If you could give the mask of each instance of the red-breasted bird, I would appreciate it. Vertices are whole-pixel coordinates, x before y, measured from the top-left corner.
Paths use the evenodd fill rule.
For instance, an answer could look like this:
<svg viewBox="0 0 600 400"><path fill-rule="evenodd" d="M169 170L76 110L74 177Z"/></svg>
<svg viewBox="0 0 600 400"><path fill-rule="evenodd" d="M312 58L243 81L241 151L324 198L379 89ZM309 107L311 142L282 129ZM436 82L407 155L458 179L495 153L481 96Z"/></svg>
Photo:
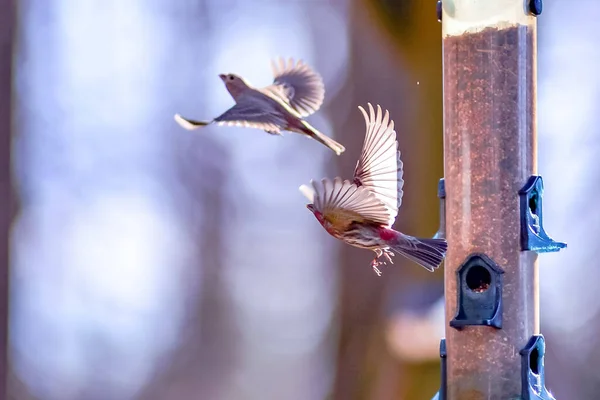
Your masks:
<svg viewBox="0 0 600 400"><path fill-rule="evenodd" d="M300 190L311 202L307 207L330 235L350 245L374 251L377 255L371 264L377 274L382 274L377 267L386 263L378 261L381 256L391 263L394 253L402 255L431 271L439 267L445 256L447 245L446 239L417 238L391 229L402 201L403 191L403 167L393 122L390 118L387 109L384 115L378 104L376 114L372 105L368 102L369 114L359 106L366 122L366 135L360 157L357 163L352 181L337 177L333 180L325 178L318 182L311 180L312 188L306 185L300 186Z"/></svg>
<svg viewBox="0 0 600 400"><path fill-rule="evenodd" d="M297 62L290 58L287 62L279 57L278 62L272 61L274 80L272 84L263 88L255 88L247 81L235 74L223 74L219 75L236 104L219 116L210 121L198 121L185 118L179 114L175 114L175 120L186 129L191 130L211 124L248 127L260 129L274 135L281 135L281 131L285 130L302 134L312 138L325 145L339 155L345 150L344 146L320 132L303 119L318 110L323 103L325 91L321 76L313 70L301 60Z"/></svg>

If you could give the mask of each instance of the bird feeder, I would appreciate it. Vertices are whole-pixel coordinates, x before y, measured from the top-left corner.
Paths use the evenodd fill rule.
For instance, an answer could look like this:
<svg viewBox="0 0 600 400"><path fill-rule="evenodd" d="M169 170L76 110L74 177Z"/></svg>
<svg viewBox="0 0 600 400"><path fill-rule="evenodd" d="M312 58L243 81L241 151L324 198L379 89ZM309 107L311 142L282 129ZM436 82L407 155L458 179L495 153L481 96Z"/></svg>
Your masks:
<svg viewBox="0 0 600 400"><path fill-rule="evenodd" d="M444 136L444 165L443 196L445 216L444 233L449 245L445 265L446 328L441 347L443 370L441 388L435 398L451 400L478 399L553 399L545 388L543 356L545 345L539 331L538 252L558 251L567 245L551 240L543 228L542 211L542 181L537 172L536 75L537 63L536 18L541 12L541 1L507 0L444 0L438 3L438 18L442 23L443 50Z"/></svg>

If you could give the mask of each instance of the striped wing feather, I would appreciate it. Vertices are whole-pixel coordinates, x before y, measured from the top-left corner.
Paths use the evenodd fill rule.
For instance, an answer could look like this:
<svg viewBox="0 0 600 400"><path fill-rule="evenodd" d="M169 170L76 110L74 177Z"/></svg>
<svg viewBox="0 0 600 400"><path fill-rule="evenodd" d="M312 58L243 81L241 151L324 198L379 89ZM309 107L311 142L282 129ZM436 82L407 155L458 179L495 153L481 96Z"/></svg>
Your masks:
<svg viewBox="0 0 600 400"><path fill-rule="evenodd" d="M237 126L255 128L264 130L270 133L278 134L282 128L286 126L286 121L282 115L268 108L254 102L252 98L248 97L242 97L238 99L236 104L219 116L213 120L218 125Z"/></svg>
<svg viewBox="0 0 600 400"><path fill-rule="evenodd" d="M274 76L274 80L272 84L262 89L265 93L272 94L290 105L300 116L305 117L311 115L320 108L324 100L325 90L323 81L321 76L301 60L295 62L292 57L286 61L282 57L277 60L272 60L272 68Z"/></svg>
<svg viewBox="0 0 600 400"><path fill-rule="evenodd" d="M358 186L368 190L388 208L390 217L387 223L391 226L394 222L402 202L403 190L403 164L401 160L394 128L394 121L389 118L387 109L384 114L378 104L376 113L372 105L368 102L369 115L363 107L358 107L363 114L366 124L366 134L361 154L356 166L354 174L354 183Z"/></svg>
<svg viewBox="0 0 600 400"><path fill-rule="evenodd" d="M311 181L314 190L313 195L313 202L315 209L322 213L324 217L333 223L339 223L357 221L369 221L385 225L391 216L386 206L378 199L367 190L347 180L343 180L338 177L333 180L325 178L320 181Z"/></svg>

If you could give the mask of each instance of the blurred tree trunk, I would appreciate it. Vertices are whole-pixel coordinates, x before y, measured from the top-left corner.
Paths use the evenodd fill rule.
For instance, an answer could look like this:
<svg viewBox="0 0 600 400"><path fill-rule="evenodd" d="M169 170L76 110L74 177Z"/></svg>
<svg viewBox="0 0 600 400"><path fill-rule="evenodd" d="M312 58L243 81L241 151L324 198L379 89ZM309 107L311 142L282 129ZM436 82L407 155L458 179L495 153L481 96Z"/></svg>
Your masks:
<svg viewBox="0 0 600 400"><path fill-rule="evenodd" d="M339 96L331 102L330 110L336 131L347 135L340 140L347 146L347 156L336 159L342 175L347 176L352 173L363 141L364 123L356 107L370 102L389 109L395 123L405 168L405 190L403 202L395 228L417 236L432 237L439 225L437 190L437 181L443 174L442 133L442 105L441 98L442 78L440 26L436 18L434 0L428 8L420 1L408 1L385 4L377 0L355 0L353 7L351 26L351 53L348 79ZM398 256L392 265L384 268L382 277L378 278L368 266L372 254L345 246L341 251L340 329L337 374L333 398L341 400L365 399L372 400L402 399L413 400L432 398L439 387L439 361L429 362L419 365L398 361L387 347L384 334L387 320L383 310L389 297L407 292L410 286L432 284L440 289L443 285L443 273L432 274Z"/></svg>
<svg viewBox="0 0 600 400"><path fill-rule="evenodd" d="M0 158L2 165L0 169L0 187L2 203L0 207L1 241L0 254L0 373L0 399L5 399L7 394L8 351L7 353L8 339L9 276L9 245L11 225L16 211L16 200L14 196L12 184L11 163L12 101L12 62L15 13L15 5L13 0L0 0L0 119L0 150L2 154Z"/></svg>
<svg viewBox="0 0 600 400"><path fill-rule="evenodd" d="M181 283L182 295L186 298L185 317L180 333L180 340L175 351L165 356L156 374L137 398L141 400L197 399L220 399L229 377L232 361L238 349L232 336L234 331L228 291L224 286L223 278L227 265L223 263L222 256L226 251L223 239L222 225L232 210L225 191L229 177L230 157L228 149L206 135L191 135L183 133L177 124L168 118L163 129L170 142L169 153L173 161L172 184L173 199L178 205L181 219L189 232L187 236L195 238L197 245L194 259L189 262L184 279ZM210 37L211 29L205 1L194 2L173 8L171 2L160 0L156 12L164 14L173 36L172 41L180 45L179 52L195 47L197 52L188 56L192 58L202 55L202 47L192 46L199 38ZM163 61L164 76L179 76L181 80L187 82L186 97L202 110L206 97L196 95L204 90L200 75L177 56ZM164 114L173 113L180 94L175 92L172 98L164 98Z"/></svg>
<svg viewBox="0 0 600 400"><path fill-rule="evenodd" d="M197 258L189 267L189 271L182 285L182 295L189 297L186 313L186 319L182 328L180 342L175 352L165 357L165 364L137 398L141 400L161 400L187 398L218 399L224 383L228 379L231 360L235 352L235 343L232 337L231 315L226 291L223 287L222 275L226 267L221 260L221 255L226 251L222 241L221 226L229 207L222 189L226 186L227 178L226 170L229 156L222 147L207 137L189 135L182 140L174 138L176 159L181 161L175 166L179 181L174 186L175 190L184 188L185 192L178 195L177 200L181 205L181 217L186 220L191 237L196 237L198 242ZM215 186L214 181L222 184Z"/></svg>

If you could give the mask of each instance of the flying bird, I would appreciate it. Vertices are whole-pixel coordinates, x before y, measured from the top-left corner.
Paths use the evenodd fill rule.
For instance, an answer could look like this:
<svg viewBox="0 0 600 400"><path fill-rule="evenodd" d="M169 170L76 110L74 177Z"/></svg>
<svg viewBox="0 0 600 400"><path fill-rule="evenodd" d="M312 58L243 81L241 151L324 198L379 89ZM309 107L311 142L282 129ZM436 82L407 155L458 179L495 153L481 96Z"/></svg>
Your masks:
<svg viewBox="0 0 600 400"><path fill-rule="evenodd" d="M371 264L377 274L382 275L377 266L387 263L379 261L382 256L391 263L395 253L400 254L417 263L432 272L439 267L445 256L448 242L444 239L417 238L397 231L392 228L402 202L403 190L403 167L394 128L394 121L390 119L388 111L383 114L378 104L376 113L372 105L368 102L369 114L359 105L366 123L366 133L361 154L354 171L354 176L352 181L337 177L332 180L327 178L317 181L311 180L312 187L305 185L300 186L300 190L310 202L307 207L330 235L352 246L372 250L377 255Z"/></svg>
<svg viewBox="0 0 600 400"><path fill-rule="evenodd" d="M339 155L345 150L344 146L319 131L303 119L317 111L323 103L325 91L321 76L313 70L301 60L295 62L291 57L287 62L279 57L278 62L272 61L274 80L272 84L263 88L256 88L243 78L232 73L219 75L236 104L222 114L210 121L198 121L182 117L179 113L174 118L183 128L191 130L211 124L246 127L260 129L272 135L281 135L281 131L285 130L302 134L312 138L325 145Z"/></svg>

